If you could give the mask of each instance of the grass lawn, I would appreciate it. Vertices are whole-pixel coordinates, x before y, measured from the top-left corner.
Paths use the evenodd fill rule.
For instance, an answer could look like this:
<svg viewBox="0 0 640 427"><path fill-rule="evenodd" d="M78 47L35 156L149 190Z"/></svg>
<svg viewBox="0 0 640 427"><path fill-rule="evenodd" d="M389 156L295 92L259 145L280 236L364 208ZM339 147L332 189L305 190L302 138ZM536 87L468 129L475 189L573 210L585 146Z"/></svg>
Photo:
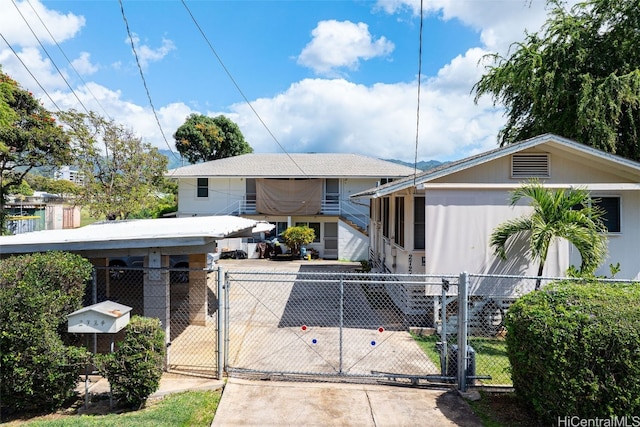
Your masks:
<svg viewBox="0 0 640 427"><path fill-rule="evenodd" d="M511 380L509 372L510 365L507 357L505 340L501 338L469 337L468 343L475 351L476 373L479 376L490 375L491 379L478 380L482 385L511 385ZM440 341L439 335L423 336L412 335L414 339L425 353L436 366L440 366L440 355L436 348L436 342ZM454 342L450 344L458 344Z"/></svg>
<svg viewBox="0 0 640 427"><path fill-rule="evenodd" d="M81 209L80 224L81 227L85 226L97 221L97 219L93 217L90 216L88 210L86 209Z"/></svg>
<svg viewBox="0 0 640 427"><path fill-rule="evenodd" d="M41 416L27 420L14 421L5 425L50 426L70 427L99 426L147 426L151 427L158 426L210 426L219 403L221 396L221 390L209 391L188 392L172 394L160 399L149 400L145 408L140 410L120 413L109 413L107 400L105 413L86 415L80 415L67 411Z"/></svg>

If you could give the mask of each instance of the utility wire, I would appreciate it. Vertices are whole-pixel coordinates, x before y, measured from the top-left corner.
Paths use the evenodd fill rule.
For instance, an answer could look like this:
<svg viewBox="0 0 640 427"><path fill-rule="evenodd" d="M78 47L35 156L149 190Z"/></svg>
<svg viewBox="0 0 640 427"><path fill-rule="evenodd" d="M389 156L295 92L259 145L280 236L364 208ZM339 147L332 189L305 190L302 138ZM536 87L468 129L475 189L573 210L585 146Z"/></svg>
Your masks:
<svg viewBox="0 0 640 427"><path fill-rule="evenodd" d="M2 33L0 33L0 36L13 53L21 63L43 92L55 107L58 112L62 111L39 81L30 70L14 49L9 43Z"/></svg>
<svg viewBox="0 0 640 427"><path fill-rule="evenodd" d="M46 30L48 34L54 42L57 47L84 86L88 92L109 119L113 120L106 110L91 90L90 88L79 72L77 70L55 38L47 26L31 3L30 0L26 0L30 7L41 23Z"/></svg>
<svg viewBox="0 0 640 427"><path fill-rule="evenodd" d="M414 164L414 179L413 186L415 190L417 171L417 163L419 139L420 115L421 82L422 66L422 45L423 23L423 0L421 0L420 5L420 15L419 38L419 46L418 69L417 99L416 127L415 151Z"/></svg>
<svg viewBox="0 0 640 427"><path fill-rule="evenodd" d="M131 33L128 21L124 10L123 1L119 0L120 7L122 15L125 25L128 36L131 46L142 81L152 110L157 124L165 143L176 160L181 160L176 155L171 148L170 144L168 142L162 127L159 120L157 113L152 100L144 75Z"/></svg>
<svg viewBox="0 0 640 427"><path fill-rule="evenodd" d="M223 62L194 16L184 0L181 0L182 3L196 26L221 66L236 88L245 102L249 107L272 138L298 169L306 176L307 176L306 172L299 166L279 141L266 124L250 102L232 75Z"/></svg>
<svg viewBox="0 0 640 427"><path fill-rule="evenodd" d="M34 37L49 59L52 63L54 67L65 83L87 114L89 113L89 111L80 99L63 74L41 41L38 37L33 29L27 20L24 16L15 2L15 0L11 0L15 8L31 32Z"/></svg>

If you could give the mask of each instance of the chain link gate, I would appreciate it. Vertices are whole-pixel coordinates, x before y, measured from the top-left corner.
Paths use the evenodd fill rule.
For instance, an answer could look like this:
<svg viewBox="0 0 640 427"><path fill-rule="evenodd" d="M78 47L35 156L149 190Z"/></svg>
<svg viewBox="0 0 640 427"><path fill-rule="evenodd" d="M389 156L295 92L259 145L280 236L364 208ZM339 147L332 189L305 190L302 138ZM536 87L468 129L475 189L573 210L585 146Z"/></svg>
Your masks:
<svg viewBox="0 0 640 427"><path fill-rule="evenodd" d="M219 317L218 308L218 270L211 270L180 268L161 269L134 267L110 266L112 267L95 267L95 279L91 290L87 291L85 305L110 300L132 307L131 315L149 315L149 313L166 312L165 297L145 297L144 286L145 278L151 274L155 277L169 277L168 300L169 336L167 341L166 371L215 378L221 378L221 355L218 334ZM111 339L97 336L90 351L101 353L108 352ZM126 328L115 335L116 345L124 336ZM160 293L158 284L155 291Z"/></svg>
<svg viewBox="0 0 640 427"><path fill-rule="evenodd" d="M427 283L442 289L443 283L452 281L452 277L369 273L300 271L292 272L228 271L225 276L226 300L225 365L228 375L245 376L296 376L356 381L381 379L417 383L421 380L432 381L455 381L455 375L449 376L441 362L440 332L433 327L439 319L440 295L428 295L426 291ZM445 304L446 310L455 310L455 306ZM445 326L449 313L444 319Z"/></svg>

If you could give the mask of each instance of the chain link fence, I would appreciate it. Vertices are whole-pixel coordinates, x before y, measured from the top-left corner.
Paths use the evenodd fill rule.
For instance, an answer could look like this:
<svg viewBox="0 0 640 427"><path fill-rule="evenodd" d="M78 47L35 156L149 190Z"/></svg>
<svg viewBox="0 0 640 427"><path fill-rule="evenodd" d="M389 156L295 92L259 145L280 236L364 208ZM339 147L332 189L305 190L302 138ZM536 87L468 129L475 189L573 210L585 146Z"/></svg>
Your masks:
<svg viewBox="0 0 640 427"><path fill-rule="evenodd" d="M276 376L296 376L330 377L342 381L372 379L379 379L417 383L421 380L445 382L440 364L442 360L435 344L439 341L434 324L434 298L425 294L426 275L395 275L357 272L351 265L339 271L339 266L333 266L335 271L316 271L301 265L299 272L229 271L226 276L228 323L227 352L225 358L227 370L230 375L271 377ZM442 277L428 278L442 286Z"/></svg>
<svg viewBox="0 0 640 427"><path fill-rule="evenodd" d="M114 265L109 267L95 267L95 281L86 293L85 305L110 300L132 307L131 315L141 315L160 318L167 332L167 346L166 369L170 371L217 378L221 369L219 365L218 328L218 270L210 270L182 268L159 269ZM111 337L98 335L94 340L93 351L101 353L110 351ZM162 283L168 279L168 294L164 294L158 283ZM150 277L155 281L154 285L145 292L145 283ZM123 336L124 330L115 335L116 346Z"/></svg>

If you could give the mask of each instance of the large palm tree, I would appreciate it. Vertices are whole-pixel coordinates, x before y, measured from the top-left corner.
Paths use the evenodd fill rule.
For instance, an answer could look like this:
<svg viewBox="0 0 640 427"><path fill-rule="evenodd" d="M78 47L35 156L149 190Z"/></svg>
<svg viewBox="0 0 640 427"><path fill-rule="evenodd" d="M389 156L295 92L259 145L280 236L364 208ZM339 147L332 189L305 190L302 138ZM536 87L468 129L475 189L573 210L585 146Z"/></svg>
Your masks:
<svg viewBox="0 0 640 427"><path fill-rule="evenodd" d="M589 192L584 189L560 189L553 191L545 187L537 179L525 183L511 193L511 207L524 198L530 198L533 212L529 215L509 220L496 227L490 238L490 244L497 256L506 259L506 243L511 238L525 237L529 239L529 254L533 261L538 261L538 277L541 277L549 248L553 241L562 238L573 244L579 250L582 260L579 273L586 275L594 273L604 260L607 252L606 228L602 220L603 212L601 208L593 205ZM540 286L540 278L536 283L536 291Z"/></svg>

